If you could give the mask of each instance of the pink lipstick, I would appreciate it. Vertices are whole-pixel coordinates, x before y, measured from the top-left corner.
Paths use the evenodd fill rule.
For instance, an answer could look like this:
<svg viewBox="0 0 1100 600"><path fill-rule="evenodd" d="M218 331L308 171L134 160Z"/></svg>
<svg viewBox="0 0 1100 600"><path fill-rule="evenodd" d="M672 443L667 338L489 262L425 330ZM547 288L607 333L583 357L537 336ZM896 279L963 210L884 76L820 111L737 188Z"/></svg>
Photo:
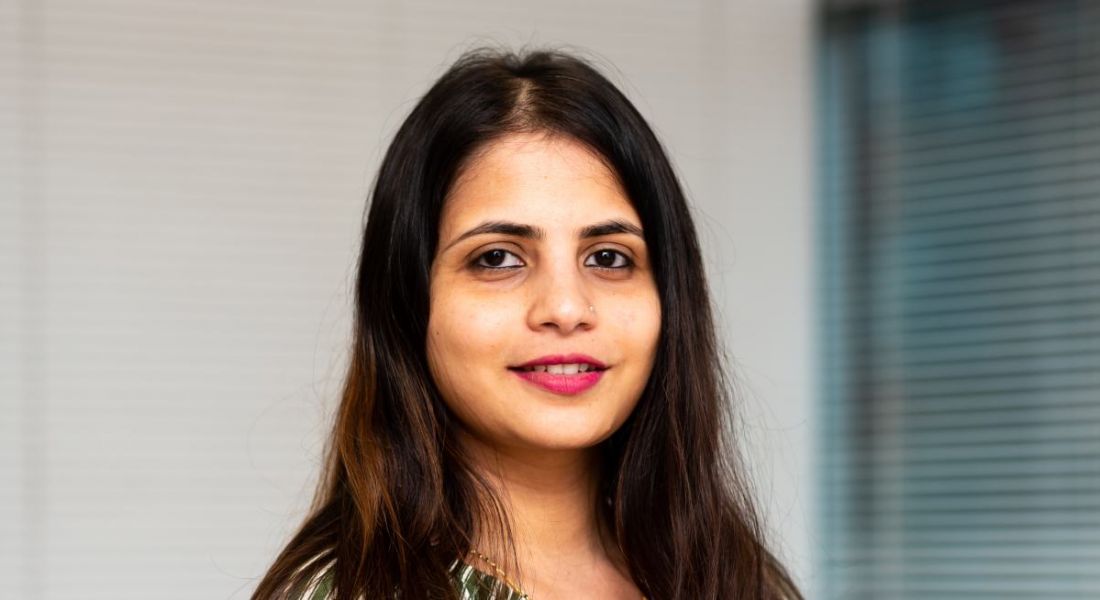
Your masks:
<svg viewBox="0 0 1100 600"><path fill-rule="evenodd" d="M552 393L563 395L576 395L596 385L608 367L603 363L589 356L581 354L568 354L566 355L550 355L541 357L509 369L519 377Z"/></svg>

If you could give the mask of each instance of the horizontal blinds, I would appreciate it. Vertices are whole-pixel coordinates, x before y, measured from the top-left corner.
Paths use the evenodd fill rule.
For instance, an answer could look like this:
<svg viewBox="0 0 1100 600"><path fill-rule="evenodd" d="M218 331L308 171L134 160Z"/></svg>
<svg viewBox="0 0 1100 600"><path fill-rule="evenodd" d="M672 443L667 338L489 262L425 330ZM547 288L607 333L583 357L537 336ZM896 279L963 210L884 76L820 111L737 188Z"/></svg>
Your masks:
<svg viewBox="0 0 1100 600"><path fill-rule="evenodd" d="M836 9L826 14L821 63L823 100L823 280L825 424L822 514L827 542L825 595L834 598L1100 598L1100 169L1100 13L1087 2L1059 1L911 2L889 8Z"/></svg>

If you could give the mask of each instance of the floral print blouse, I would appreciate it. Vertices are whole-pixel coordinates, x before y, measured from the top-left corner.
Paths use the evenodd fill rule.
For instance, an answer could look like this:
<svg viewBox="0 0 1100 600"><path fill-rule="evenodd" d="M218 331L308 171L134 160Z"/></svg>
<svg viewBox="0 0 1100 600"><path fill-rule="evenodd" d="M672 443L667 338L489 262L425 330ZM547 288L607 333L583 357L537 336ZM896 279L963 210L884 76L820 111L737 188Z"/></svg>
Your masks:
<svg viewBox="0 0 1100 600"><path fill-rule="evenodd" d="M459 600L524 600L528 597L520 593L496 578L461 561L456 560L450 568L451 578L457 592ZM302 596L302 600L330 600L333 582L331 570L326 569L318 581L308 588Z"/></svg>

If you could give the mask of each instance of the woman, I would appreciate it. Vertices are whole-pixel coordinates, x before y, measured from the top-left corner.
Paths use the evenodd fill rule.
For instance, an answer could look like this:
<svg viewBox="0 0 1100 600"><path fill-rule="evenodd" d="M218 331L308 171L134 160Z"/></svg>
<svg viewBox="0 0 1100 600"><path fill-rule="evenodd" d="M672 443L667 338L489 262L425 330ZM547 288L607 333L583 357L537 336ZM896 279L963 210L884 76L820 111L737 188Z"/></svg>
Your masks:
<svg viewBox="0 0 1100 600"><path fill-rule="evenodd" d="M728 403L698 243L685 198L661 145L636 109L610 82L582 60L560 52L540 51L520 55L483 50L464 55L423 97L395 135L375 183L359 261L354 349L313 512L264 577L253 598L488 598L731 599L800 597L787 575L763 544L748 490L732 460Z"/></svg>

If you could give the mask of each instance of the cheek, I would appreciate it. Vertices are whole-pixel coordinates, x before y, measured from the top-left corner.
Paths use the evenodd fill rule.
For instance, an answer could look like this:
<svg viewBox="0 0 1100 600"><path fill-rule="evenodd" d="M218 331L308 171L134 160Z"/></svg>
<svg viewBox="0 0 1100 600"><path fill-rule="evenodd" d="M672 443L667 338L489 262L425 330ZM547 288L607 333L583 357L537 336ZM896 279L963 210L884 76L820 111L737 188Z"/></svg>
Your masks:
<svg viewBox="0 0 1100 600"><path fill-rule="evenodd" d="M506 367L498 357L505 346L508 316L504 311L483 301L455 294L448 294L437 302L432 302L427 348L429 358L434 374L438 377L459 368L467 370L492 366Z"/></svg>
<svg viewBox="0 0 1100 600"><path fill-rule="evenodd" d="M491 429L495 392L499 389L500 378L506 376L508 336L515 328L505 307L471 297L452 293L437 302L433 301L429 321L427 352L431 375L442 396L443 401L461 422L475 430Z"/></svg>
<svg viewBox="0 0 1100 600"><path fill-rule="evenodd" d="M656 296L645 295L631 302L621 303L620 310L616 311L614 324L620 339L629 340L630 351L636 355L647 355L651 358L655 354L661 326L661 312L659 300Z"/></svg>

